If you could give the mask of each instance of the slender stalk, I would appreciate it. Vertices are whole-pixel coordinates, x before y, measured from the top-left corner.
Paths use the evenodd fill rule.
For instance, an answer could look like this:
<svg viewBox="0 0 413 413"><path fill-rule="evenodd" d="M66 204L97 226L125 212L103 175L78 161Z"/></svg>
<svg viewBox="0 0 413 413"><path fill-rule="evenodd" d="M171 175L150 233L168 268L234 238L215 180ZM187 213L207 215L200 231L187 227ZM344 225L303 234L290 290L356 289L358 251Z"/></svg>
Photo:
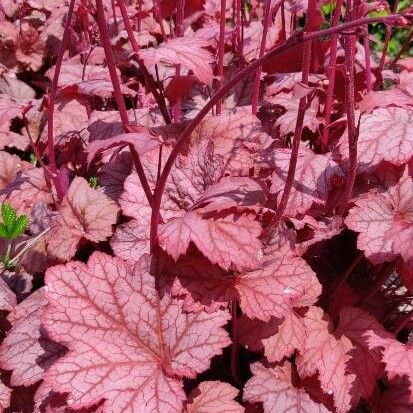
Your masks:
<svg viewBox="0 0 413 413"><path fill-rule="evenodd" d="M224 57L225 35L225 30L226 22L225 18L226 6L226 0L221 0L220 19L220 28L218 50L218 54L217 75L218 79L216 83L217 85L217 91L221 88L223 84L223 72L224 74L223 65ZM221 115L222 103L221 99L218 99L216 107L216 114Z"/></svg>
<svg viewBox="0 0 413 413"><path fill-rule="evenodd" d="M265 6L263 31L261 41L259 55L261 59L265 52L266 45L266 41L269 27L271 20L271 0L266 0ZM259 66L256 71L253 89L252 102L252 112L254 115L257 113L258 105L259 94L262 66Z"/></svg>
<svg viewBox="0 0 413 413"><path fill-rule="evenodd" d="M147 198L149 205L152 205L153 199L153 195L148 182L146 178L140 158L135 148L131 143L129 146L130 152L131 152L134 165L137 172L143 189Z"/></svg>
<svg viewBox="0 0 413 413"><path fill-rule="evenodd" d="M282 0L281 3L281 21L282 25L281 36L281 40L284 41L286 40L286 29L285 10L285 0Z"/></svg>
<svg viewBox="0 0 413 413"><path fill-rule="evenodd" d="M102 43L109 72L114 91L115 98L118 108L122 124L126 133L129 129L129 122L126 108L118 77L111 44L106 22L103 4L102 0L96 0L96 7L97 13L96 18Z"/></svg>
<svg viewBox="0 0 413 413"><path fill-rule="evenodd" d="M145 81L146 85L150 91L153 95L157 103L166 124L170 124L171 122L170 116L166 106L165 100L158 91L154 81L152 77L148 71L143 61L139 57L139 45L137 42L128 14L126 6L124 0L119 0L118 3L120 10L125 26L132 49L135 54L134 58L138 64L139 68L143 74Z"/></svg>
<svg viewBox="0 0 413 413"><path fill-rule="evenodd" d="M111 45L108 31L105 19L103 4L102 0L96 0L96 4L97 14L96 18L103 46L111 80L114 90L115 99L117 104L123 128L125 133L130 132L128 116L121 89L120 83L118 78ZM135 167L141 183L150 204L152 203L152 194L145 174L138 154L132 145L130 145L131 152L133 157Z"/></svg>
<svg viewBox="0 0 413 413"><path fill-rule="evenodd" d="M157 183L154 194L151 221L151 233L150 237L152 251L156 246L157 229L159 222L159 217L160 205L168 176L177 157L189 139L191 134L197 126L222 97L232 89L236 84L270 59L283 53L296 45L302 44L321 37L328 36L366 24L380 22L396 23L400 16L394 15L389 16L368 18L363 18L334 27L309 33L297 32L290 37L287 41L267 52L262 58L255 61L241 70L231 79L219 89L186 127L179 137L176 144L173 149L166 162L160 178Z"/></svg>
<svg viewBox="0 0 413 413"><path fill-rule="evenodd" d="M42 157L39 152L31 134L30 130L28 126L28 121L24 113L23 112L22 118L23 116L23 121L26 132L29 139L30 146L32 147L33 152L36 157L46 176L53 176L53 174L49 167L43 162Z"/></svg>
<svg viewBox="0 0 413 413"><path fill-rule="evenodd" d="M235 45L236 51L240 65L242 64L243 55L242 50L243 52L243 46L241 34L241 22L242 18L241 13L241 0L234 0L234 12L235 34Z"/></svg>
<svg viewBox="0 0 413 413"><path fill-rule="evenodd" d="M115 32L117 36L119 32L118 22L116 12L116 8L115 1L117 0L111 0L112 11L115 27Z"/></svg>
<svg viewBox="0 0 413 413"><path fill-rule="evenodd" d="M378 68L378 73L380 74L380 78L383 68L384 68L385 60L387 53L390 40L392 31L391 27L386 26L386 30L385 37L384 45L381 57ZM399 0L395 0L392 10L393 13L396 13L399 4Z"/></svg>
<svg viewBox="0 0 413 413"><path fill-rule="evenodd" d="M183 24L184 16L185 0L178 0L177 6L176 21L175 33L176 37L183 37ZM178 99L173 106L173 114L174 122L178 122L181 118L181 99ZM175 72L176 78L180 76L181 69L181 65L177 63L176 68L176 74Z"/></svg>
<svg viewBox="0 0 413 413"><path fill-rule="evenodd" d="M365 68L366 82L366 88L368 93L370 93L373 89L371 71L370 51L369 38L368 30L366 27L366 33L367 34L363 35L363 40L365 52L365 62L366 70Z"/></svg>
<svg viewBox="0 0 413 413"><path fill-rule="evenodd" d="M140 34L141 30L141 26L142 16L141 18L142 12L142 4L143 0L138 0L138 14L137 25L137 29Z"/></svg>
<svg viewBox="0 0 413 413"><path fill-rule="evenodd" d="M269 241L277 228L287 206L291 191L293 186L296 168L298 159L299 147L301 139L305 114L307 105L307 96L300 99L296 123L292 145L292 149L290 161L285 184L283 192L275 213L275 215L264 232L263 237L265 241ZM304 44L303 57L302 84L306 85L308 84L311 61L312 40ZM311 18L314 14L316 9L316 0L310 0L309 2L306 25L305 29L311 30Z"/></svg>
<svg viewBox="0 0 413 413"><path fill-rule="evenodd" d="M348 174L343 196L342 201L342 206L339 211L343 213L351 196L357 172L357 151L358 131L356 130L355 113L355 98L354 71L356 48L356 36L349 34L344 38L345 46L345 63L346 71L345 94L345 102L347 121L347 128L349 151L349 157ZM351 9L349 13L351 16Z"/></svg>
<svg viewBox="0 0 413 413"><path fill-rule="evenodd" d="M305 97L300 99L296 123L292 145L292 149L291 156L284 189L279 203L276 210L275 215L268 226L263 235L263 238L268 241L272 238L272 236L277 228L286 208L293 185L298 158L299 146L301 139L303 124L307 103L307 98ZM311 42L309 42L304 45L303 58L303 71L302 84L308 84L308 75L311 58ZM305 75L307 75L307 80L305 80Z"/></svg>
<svg viewBox="0 0 413 413"><path fill-rule="evenodd" d="M159 0L153 0L154 9L155 11L155 15L158 21L159 26L160 24L161 34L164 42L167 42L167 37L163 24L163 19L160 4Z"/></svg>
<svg viewBox="0 0 413 413"><path fill-rule="evenodd" d="M59 201L63 198L64 194L57 176L57 167L54 146L54 109L56 100L58 81L60 75L64 54L67 48L70 32L69 30L73 14L75 0L71 0L70 2L65 24L62 40L59 47L51 88L48 98L47 125L47 133L48 153L50 168L53 175L51 177L55 186Z"/></svg>
<svg viewBox="0 0 413 413"><path fill-rule="evenodd" d="M231 318L232 316L231 322L232 326L231 327L231 340L232 338L231 350L230 367L233 380L238 384L242 383L239 376L239 363L238 340L238 327L237 308L238 304L237 302L237 298L233 298L231 305Z"/></svg>
<svg viewBox="0 0 413 413"><path fill-rule="evenodd" d="M324 150L327 148L329 139L329 127L331 120L332 109L334 97L334 93L335 77L337 54L338 38L338 34L334 34L331 38L330 43L330 52L328 68L327 74L328 78L328 85L327 89L325 106L324 115L324 123L325 127L321 136L321 144ZM332 22L332 27L337 27L340 19L343 0L337 0L336 7L334 12L334 16Z"/></svg>

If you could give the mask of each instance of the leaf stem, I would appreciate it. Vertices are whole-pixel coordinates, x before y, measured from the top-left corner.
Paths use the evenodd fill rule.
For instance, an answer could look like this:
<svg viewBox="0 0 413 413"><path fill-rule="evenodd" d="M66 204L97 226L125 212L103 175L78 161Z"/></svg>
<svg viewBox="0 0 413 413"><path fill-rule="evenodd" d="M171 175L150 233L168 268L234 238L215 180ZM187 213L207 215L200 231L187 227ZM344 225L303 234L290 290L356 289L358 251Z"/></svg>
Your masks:
<svg viewBox="0 0 413 413"><path fill-rule="evenodd" d="M218 49L217 77L218 77L216 84L217 86L217 90L221 89L223 82L223 72L224 74L223 66L224 56L225 38L226 16L225 17L226 11L226 0L221 0L220 19L220 27ZM222 107L222 100L218 98L216 106L216 115L220 115Z"/></svg>
<svg viewBox="0 0 413 413"><path fill-rule="evenodd" d="M158 92L155 82L153 78L148 71L143 61L139 57L139 45L137 42L128 14L126 6L124 0L118 0L118 4L125 26L128 36L130 42L134 53L134 57L144 77L146 85L150 91L153 95L157 103L166 124L170 124L171 120L166 104L164 97Z"/></svg>
<svg viewBox="0 0 413 413"><path fill-rule="evenodd" d="M118 108L124 131L126 133L130 131L128 117L124 100L121 89L120 83L118 77L107 27L105 19L104 9L102 0L96 0L96 7L97 13L96 18L103 46L111 80L113 86L115 98ZM150 204L152 201L152 194L138 154L131 145L130 145L135 167L141 183Z"/></svg>
<svg viewBox="0 0 413 413"><path fill-rule="evenodd" d="M327 89L325 106L324 113L324 126L325 126L321 135L321 144L323 149L326 150L328 145L329 137L329 128L331 120L332 109L334 97L335 74L336 70L337 51L338 41L338 33L332 36L330 42L330 53L327 73L328 79L328 84ZM337 0L336 7L334 12L334 16L332 22L332 27L337 27L340 19L343 0Z"/></svg>
<svg viewBox="0 0 413 413"><path fill-rule="evenodd" d="M356 48L356 36L350 34L345 36L344 42L345 52L345 65L346 71L345 94L345 102L347 121L347 127L349 151L349 157L348 174L343 196L341 209L339 209L340 213L344 213L347 204L351 196L357 172L357 159L358 153L357 149L358 131L356 128L355 115L355 95L354 72ZM348 10L348 20L352 19L352 10Z"/></svg>
<svg viewBox="0 0 413 413"><path fill-rule="evenodd" d="M265 52L267 36L269 27L271 20L271 0L266 0L265 4L264 19L264 23L261 41L259 55L261 59ZM256 112L257 114L260 85L262 66L259 66L256 71L253 88L252 103L252 112L255 116Z"/></svg>
<svg viewBox="0 0 413 413"><path fill-rule="evenodd" d="M384 67L386 55L387 53L390 40L392 31L391 27L386 26L386 29L384 45L381 57L378 68L378 72L381 79L381 74ZM395 0L392 10L393 13L396 13L399 4L399 0ZM375 85L378 86L380 85Z"/></svg>
<svg viewBox="0 0 413 413"><path fill-rule="evenodd" d="M307 96L300 98L293 140L291 156L285 184L281 198L279 202L274 216L265 230L262 238L266 241L270 240L275 232L284 213L287 206L293 185L297 165L299 149L303 127L305 114L307 106ZM313 40L305 43L303 53L302 85L308 85L309 76L311 61L311 52ZM316 0L311 0L309 1L306 25L306 29L311 29L311 16L315 15L316 5Z"/></svg>
<svg viewBox="0 0 413 413"><path fill-rule="evenodd" d="M239 375L239 363L238 340L238 325L237 310L238 302L237 298L234 298L231 303L231 337L232 341L231 348L231 355L230 362L231 374L234 381L240 386L241 381Z"/></svg>
<svg viewBox="0 0 413 413"><path fill-rule="evenodd" d="M54 110L56 99L59 78L63 61L64 54L67 48L70 32L69 30L73 14L74 8L75 0L71 0L69 6L68 12L66 16L66 20L63 34L61 42L59 46L57 58L51 87L48 99L47 122L47 132L48 154L50 166L50 170L52 173L51 179L52 178L57 194L59 201L63 199L64 194L57 175L57 167L54 146Z"/></svg>

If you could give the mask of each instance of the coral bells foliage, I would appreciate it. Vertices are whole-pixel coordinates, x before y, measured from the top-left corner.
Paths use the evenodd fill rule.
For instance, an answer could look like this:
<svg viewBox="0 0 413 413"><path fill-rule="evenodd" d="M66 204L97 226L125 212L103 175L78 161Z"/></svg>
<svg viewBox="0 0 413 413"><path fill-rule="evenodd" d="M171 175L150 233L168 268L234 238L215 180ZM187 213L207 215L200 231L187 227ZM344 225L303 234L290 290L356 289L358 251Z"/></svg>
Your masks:
<svg viewBox="0 0 413 413"><path fill-rule="evenodd" d="M410 2L365 1L176 0L2 0L0 10L0 413L35 412L60 413L329 413L412 413L413 407L413 63L408 55L410 36L400 51L387 52L393 34L408 33L413 20ZM372 30L379 28L387 33L380 52L374 51Z"/></svg>

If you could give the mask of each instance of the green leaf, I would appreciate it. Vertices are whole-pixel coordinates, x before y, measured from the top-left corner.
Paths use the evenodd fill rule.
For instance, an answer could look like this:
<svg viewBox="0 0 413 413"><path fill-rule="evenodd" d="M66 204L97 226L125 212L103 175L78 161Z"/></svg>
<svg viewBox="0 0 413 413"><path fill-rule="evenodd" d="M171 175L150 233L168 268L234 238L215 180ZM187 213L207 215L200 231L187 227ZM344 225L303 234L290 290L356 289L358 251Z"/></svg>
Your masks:
<svg viewBox="0 0 413 413"><path fill-rule="evenodd" d="M25 232L27 228L28 224L28 217L25 215L21 215L16 220L12 229L11 236L13 238L15 238L19 236Z"/></svg>
<svg viewBox="0 0 413 413"><path fill-rule="evenodd" d="M27 216L23 215L17 216L15 209L9 204L5 203L1 205L1 212L3 223L0 223L0 237L8 239L13 239L19 236L24 233L28 225L29 220Z"/></svg>
<svg viewBox="0 0 413 413"><path fill-rule="evenodd" d="M96 189L98 187L99 183L99 178L97 176L93 176L89 178L89 184L91 188Z"/></svg>
<svg viewBox="0 0 413 413"><path fill-rule="evenodd" d="M4 225L8 228L12 228L16 219L16 212L13 207L9 204L7 203L3 203L1 207L1 213Z"/></svg>
<svg viewBox="0 0 413 413"><path fill-rule="evenodd" d="M0 236L1 238L5 238L8 239L9 237L9 232L7 227L2 223L0 223Z"/></svg>

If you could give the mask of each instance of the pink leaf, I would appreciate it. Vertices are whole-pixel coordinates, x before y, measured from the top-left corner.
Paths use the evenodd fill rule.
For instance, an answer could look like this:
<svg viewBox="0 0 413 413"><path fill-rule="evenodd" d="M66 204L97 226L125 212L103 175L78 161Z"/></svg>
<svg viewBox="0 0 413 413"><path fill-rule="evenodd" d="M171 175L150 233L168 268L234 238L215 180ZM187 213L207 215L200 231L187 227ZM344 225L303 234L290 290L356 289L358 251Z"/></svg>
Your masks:
<svg viewBox="0 0 413 413"><path fill-rule="evenodd" d="M250 271L231 274L230 276L217 266L208 266L207 262L193 258L189 259L187 263L177 263L175 269L172 269L172 274L178 276L182 288L173 289L174 295L188 297L191 304L200 303L206 306L224 305L234 298L238 298L243 312L247 317L269 322L272 317L282 317L291 312L293 307L309 306L316 302L321 292L321 287L314 273L304 260L293 255L288 247L284 248L262 263L258 265L258 269Z"/></svg>
<svg viewBox="0 0 413 413"><path fill-rule="evenodd" d="M51 191L46 182L44 176L44 171L40 168L32 168L22 172L5 190L7 194L7 202L11 204L20 214L24 213L29 215L34 206L38 203L42 203L49 204L53 203L53 197Z"/></svg>
<svg viewBox="0 0 413 413"><path fill-rule="evenodd" d="M409 109L394 107L375 109L372 114L365 114L361 117L358 141L358 156L359 162L358 169L359 173L376 168L381 161L387 161L397 165L401 165L407 162L413 156L413 111ZM347 136L343 136L339 146L339 151L344 161L348 161L348 143Z"/></svg>
<svg viewBox="0 0 413 413"><path fill-rule="evenodd" d="M196 201L191 209L201 209L203 213L226 210L232 208L238 208L244 210L251 208L252 209L262 207L266 201L266 195L262 186L257 182L249 178L243 177L228 177L220 180L219 182L208 187Z"/></svg>
<svg viewBox="0 0 413 413"><path fill-rule="evenodd" d="M349 339L344 336L337 338L329 332L329 323L325 320L323 311L317 307L310 307L303 321L305 327L306 333L305 343L303 351L297 359L298 373L303 377L311 376L317 372L323 391L328 394L333 396L336 409L338 413L347 413L351 406L351 390L355 377L353 374L347 374L347 368L350 357L349 352L354 348Z"/></svg>
<svg viewBox="0 0 413 413"><path fill-rule="evenodd" d="M117 227L110 241L112 249L117 256L128 261L138 261L141 256L145 253L150 253L150 247L149 239L150 235L150 229L146 222L140 222L136 220L132 220L127 223Z"/></svg>
<svg viewBox="0 0 413 413"><path fill-rule="evenodd" d="M276 124L280 126L280 131L282 136L288 135L290 133L294 133L298 113L299 101L300 99L286 93L281 93L276 96L267 99L270 103L283 106L287 111L277 119ZM317 132L320 122L317 118L318 106L318 99L313 99L310 106L305 113L303 125L313 132Z"/></svg>
<svg viewBox="0 0 413 413"><path fill-rule="evenodd" d="M255 166L258 160L258 152L263 149L270 147L274 140L267 133L263 132L260 121L248 109L240 107L234 112L232 111L220 116L208 116L199 124L191 136L191 145L199 145L202 140L212 140L214 144L214 154L221 156L225 167L225 172L237 176L249 176L249 170Z"/></svg>
<svg viewBox="0 0 413 413"><path fill-rule="evenodd" d="M18 156L10 154L4 151L0 151L0 190L5 187L14 180L18 172L22 170L28 169L32 167L29 163L21 160Z"/></svg>
<svg viewBox="0 0 413 413"><path fill-rule="evenodd" d="M268 338L262 340L265 350L265 357L271 362L279 362L285 357L291 356L294 352L296 350L303 352L305 344L305 337L303 319L292 311L285 315L284 319L279 326L276 334Z"/></svg>
<svg viewBox="0 0 413 413"><path fill-rule="evenodd" d="M56 141L67 136L68 134L73 133L77 134L84 130L88 120L87 106L79 99L73 99L65 98L58 101L55 109L56 111L54 117L54 135Z"/></svg>
<svg viewBox="0 0 413 413"><path fill-rule="evenodd" d="M264 406L264 413L288 413L292 412L297 413L328 413L329 411L326 407L313 401L307 393L302 389L297 388L293 386L291 377L292 371L290 362L285 362L283 366L279 366L274 368L267 368L260 363L255 363L251 365L251 369L253 376L246 384L244 388L244 400L252 402L262 402Z"/></svg>
<svg viewBox="0 0 413 413"><path fill-rule="evenodd" d="M80 177L76 177L72 182L66 195L65 196L59 209L59 213L48 236L48 241L49 251L52 255L61 260L68 260L74 256L79 242L83 237L93 242L103 241L112 234L112 227L115 223L119 209L113 201L105 195L90 187L86 180Z"/></svg>
<svg viewBox="0 0 413 413"><path fill-rule="evenodd" d="M363 97L363 100L359 104L359 108L361 112L371 112L377 108L384 108L388 107L393 106L408 108L413 105L413 97L406 94L396 88L391 90L377 91L371 92Z"/></svg>
<svg viewBox="0 0 413 413"><path fill-rule="evenodd" d="M302 258L297 257L292 254L288 247L284 247L274 255L271 259L266 261L259 269L241 274L237 279L236 288L240 298L240 305L245 315L250 318L256 318L265 321L269 321L271 317L282 317L289 313L293 307L300 307L314 304L317 300L321 292L321 286L315 274Z"/></svg>
<svg viewBox="0 0 413 413"><path fill-rule="evenodd" d="M297 165L292 189L285 213L288 216L294 216L298 214L307 212L314 203L320 204L324 204L332 187L332 180L334 176L342 176L343 174L336 163L327 155L318 155L309 150L301 150L298 156ZM275 170L272 176L271 192L277 195L277 199L281 199L282 194L285 184L291 156L291 149L275 149L269 156L268 162Z"/></svg>
<svg viewBox="0 0 413 413"><path fill-rule="evenodd" d="M180 38L171 39L156 48L141 49L139 53L147 66L153 66L160 62L170 65L180 64L192 71L197 78L203 83L211 86L213 75L211 65L213 59L211 53L203 48L208 46L208 42L192 37L178 37Z"/></svg>
<svg viewBox="0 0 413 413"><path fill-rule="evenodd" d="M0 95L0 125L6 124L11 120L21 114L23 107L22 103L16 103L6 95Z"/></svg>
<svg viewBox="0 0 413 413"><path fill-rule="evenodd" d="M412 97L413 97L413 73L405 70L399 74L399 83L398 87L403 91L407 93Z"/></svg>
<svg viewBox="0 0 413 413"><path fill-rule="evenodd" d="M190 397L191 401L187 406L187 413L219 413L223 412L228 413L244 413L244 408L238 403L234 399L238 394L240 392L229 384L219 381L206 381L200 383L198 387L192 392Z"/></svg>
<svg viewBox="0 0 413 413"><path fill-rule="evenodd" d="M41 327L41 322L40 317L46 302L43 295L44 291L39 289L20 304L16 309L10 320L13 324L13 326L7 335L0 348L0 365L2 369L8 370L12 370L11 383L14 386L28 386L42 379L44 371L63 353L63 347L57 344L48 339L47 335Z"/></svg>
<svg viewBox="0 0 413 413"><path fill-rule="evenodd" d="M11 392L12 390L6 386L0 381L0 413L2 413L9 407L10 403L10 398Z"/></svg>
<svg viewBox="0 0 413 413"><path fill-rule="evenodd" d="M139 413L154 413L181 412L185 395L182 388L182 377L193 378L208 367L212 356L222 353L222 348L230 343L228 335L222 328L229 318L228 312L220 311L210 314L186 314L182 312L182 302L165 295L161 301L155 289L155 280L148 272L148 263L145 258L133 267L120 260L95 251L86 264L75 262L50 268L46 275L48 305L44 317L45 327L53 339L66 345L69 349L68 354L56 362L47 373L45 380L55 391L69 393L68 402L72 408L88 407L104 398L103 412L108 413L134 412Z"/></svg>
<svg viewBox="0 0 413 413"><path fill-rule="evenodd" d="M141 132L143 133L126 133L119 135L103 140L96 140L91 143L87 148L87 152L88 154L87 159L88 165L94 159L97 154L108 149L118 146L133 145L136 151L139 155L143 155L145 153L158 147L159 147L160 143L158 139L151 135L147 133Z"/></svg>
<svg viewBox="0 0 413 413"><path fill-rule="evenodd" d="M14 307L15 307L17 303L16 301L16 297L14 293L2 278L0 278L0 311L12 311Z"/></svg>
<svg viewBox="0 0 413 413"><path fill-rule="evenodd" d="M368 259L374 263L379 263L393 260L399 253L407 263L413 256L413 250L410 242L413 232L412 207L413 209L413 183L411 178L405 173L401 180L387 191L383 193L375 193L371 192L355 200L356 206L351 209L349 214L345 221L346 225L351 229L360 233L358 237L357 244L358 248L364 251Z"/></svg>
<svg viewBox="0 0 413 413"><path fill-rule="evenodd" d="M368 329L382 334L385 330L373 316L362 310L357 308L344 308L340 313L340 321L335 333L338 335L344 335L349 338L355 347L348 353L352 357L348 363L348 370L355 374L352 392L354 399L354 404L358 403L360 398L368 399L373 393L375 389L377 380L382 376L383 368L381 363L380 352L369 348L365 333Z"/></svg>
<svg viewBox="0 0 413 413"><path fill-rule="evenodd" d="M368 344L369 349L381 348L381 353L382 361L385 365L385 369L390 379L397 377L407 377L410 383L409 385L410 395L410 401L412 401L413 385L413 346L408 344L404 344L396 340L390 333L384 332L377 332L373 330L368 330L365 334Z"/></svg>
<svg viewBox="0 0 413 413"><path fill-rule="evenodd" d="M261 233L261 227L259 223L253 219L250 215L237 217L233 215L218 219L204 219L195 212L190 212L179 218L173 218L166 223L160 226L158 234L158 239L162 248L176 260L187 251L190 242L192 241L197 247L212 263L216 263L226 270L232 263L240 268L252 268L258 263L259 255L261 248L261 244L258 238Z"/></svg>

